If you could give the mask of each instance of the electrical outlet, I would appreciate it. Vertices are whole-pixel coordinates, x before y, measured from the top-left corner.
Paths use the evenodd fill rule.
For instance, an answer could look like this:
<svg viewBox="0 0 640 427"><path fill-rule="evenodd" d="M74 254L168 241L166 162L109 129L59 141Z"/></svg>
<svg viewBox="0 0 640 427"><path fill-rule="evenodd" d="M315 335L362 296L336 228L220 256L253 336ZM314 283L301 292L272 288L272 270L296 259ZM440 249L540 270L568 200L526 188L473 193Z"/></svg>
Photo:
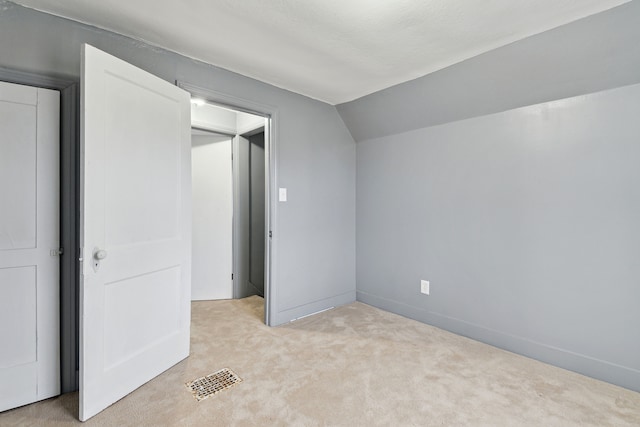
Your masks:
<svg viewBox="0 0 640 427"><path fill-rule="evenodd" d="M429 295L430 293L430 282L425 280L421 280L421 293L424 294Z"/></svg>

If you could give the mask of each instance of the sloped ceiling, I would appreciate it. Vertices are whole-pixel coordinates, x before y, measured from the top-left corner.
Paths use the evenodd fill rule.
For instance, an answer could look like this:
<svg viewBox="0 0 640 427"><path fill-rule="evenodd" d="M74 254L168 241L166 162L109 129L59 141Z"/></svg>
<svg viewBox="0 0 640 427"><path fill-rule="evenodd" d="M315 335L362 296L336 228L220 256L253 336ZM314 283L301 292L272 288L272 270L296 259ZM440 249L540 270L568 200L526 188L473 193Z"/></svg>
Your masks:
<svg viewBox="0 0 640 427"><path fill-rule="evenodd" d="M19 4L123 34L330 104L339 104L424 75L504 45L625 3L631 0L305 0L183 0L179 1L147 0L14 0Z"/></svg>

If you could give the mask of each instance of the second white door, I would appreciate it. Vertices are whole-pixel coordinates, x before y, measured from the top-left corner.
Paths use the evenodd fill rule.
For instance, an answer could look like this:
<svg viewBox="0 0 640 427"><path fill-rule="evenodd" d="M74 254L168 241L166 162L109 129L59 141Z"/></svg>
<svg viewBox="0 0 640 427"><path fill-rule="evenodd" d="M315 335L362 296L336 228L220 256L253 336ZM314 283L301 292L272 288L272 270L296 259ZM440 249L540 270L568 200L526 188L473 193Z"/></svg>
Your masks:
<svg viewBox="0 0 640 427"><path fill-rule="evenodd" d="M54 396L60 393L59 323L59 93L51 90L0 82L0 343L0 412L9 409Z"/></svg>

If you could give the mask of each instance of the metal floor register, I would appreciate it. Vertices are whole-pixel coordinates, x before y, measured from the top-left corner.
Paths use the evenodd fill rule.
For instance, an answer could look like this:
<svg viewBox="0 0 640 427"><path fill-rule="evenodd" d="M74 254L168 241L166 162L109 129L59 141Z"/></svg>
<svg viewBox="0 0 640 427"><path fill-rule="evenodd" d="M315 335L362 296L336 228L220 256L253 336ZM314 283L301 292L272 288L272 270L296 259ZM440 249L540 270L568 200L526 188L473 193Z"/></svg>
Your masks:
<svg viewBox="0 0 640 427"><path fill-rule="evenodd" d="M191 392L196 400L201 401L219 392L242 382L242 379L236 375L233 371L227 368L224 368L216 372L201 378L192 381L185 384L186 386Z"/></svg>

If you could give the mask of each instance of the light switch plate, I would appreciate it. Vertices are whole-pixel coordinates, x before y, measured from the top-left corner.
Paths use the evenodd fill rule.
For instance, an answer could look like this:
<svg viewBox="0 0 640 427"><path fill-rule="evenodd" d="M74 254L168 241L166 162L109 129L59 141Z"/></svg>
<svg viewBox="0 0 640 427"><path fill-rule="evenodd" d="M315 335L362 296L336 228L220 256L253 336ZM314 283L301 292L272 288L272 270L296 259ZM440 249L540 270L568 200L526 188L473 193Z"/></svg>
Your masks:
<svg viewBox="0 0 640 427"><path fill-rule="evenodd" d="M421 293L424 294L429 295L430 293L430 282L425 280L421 280Z"/></svg>
<svg viewBox="0 0 640 427"><path fill-rule="evenodd" d="M279 201L282 202L286 202L287 200L287 189L285 188L279 188Z"/></svg>

